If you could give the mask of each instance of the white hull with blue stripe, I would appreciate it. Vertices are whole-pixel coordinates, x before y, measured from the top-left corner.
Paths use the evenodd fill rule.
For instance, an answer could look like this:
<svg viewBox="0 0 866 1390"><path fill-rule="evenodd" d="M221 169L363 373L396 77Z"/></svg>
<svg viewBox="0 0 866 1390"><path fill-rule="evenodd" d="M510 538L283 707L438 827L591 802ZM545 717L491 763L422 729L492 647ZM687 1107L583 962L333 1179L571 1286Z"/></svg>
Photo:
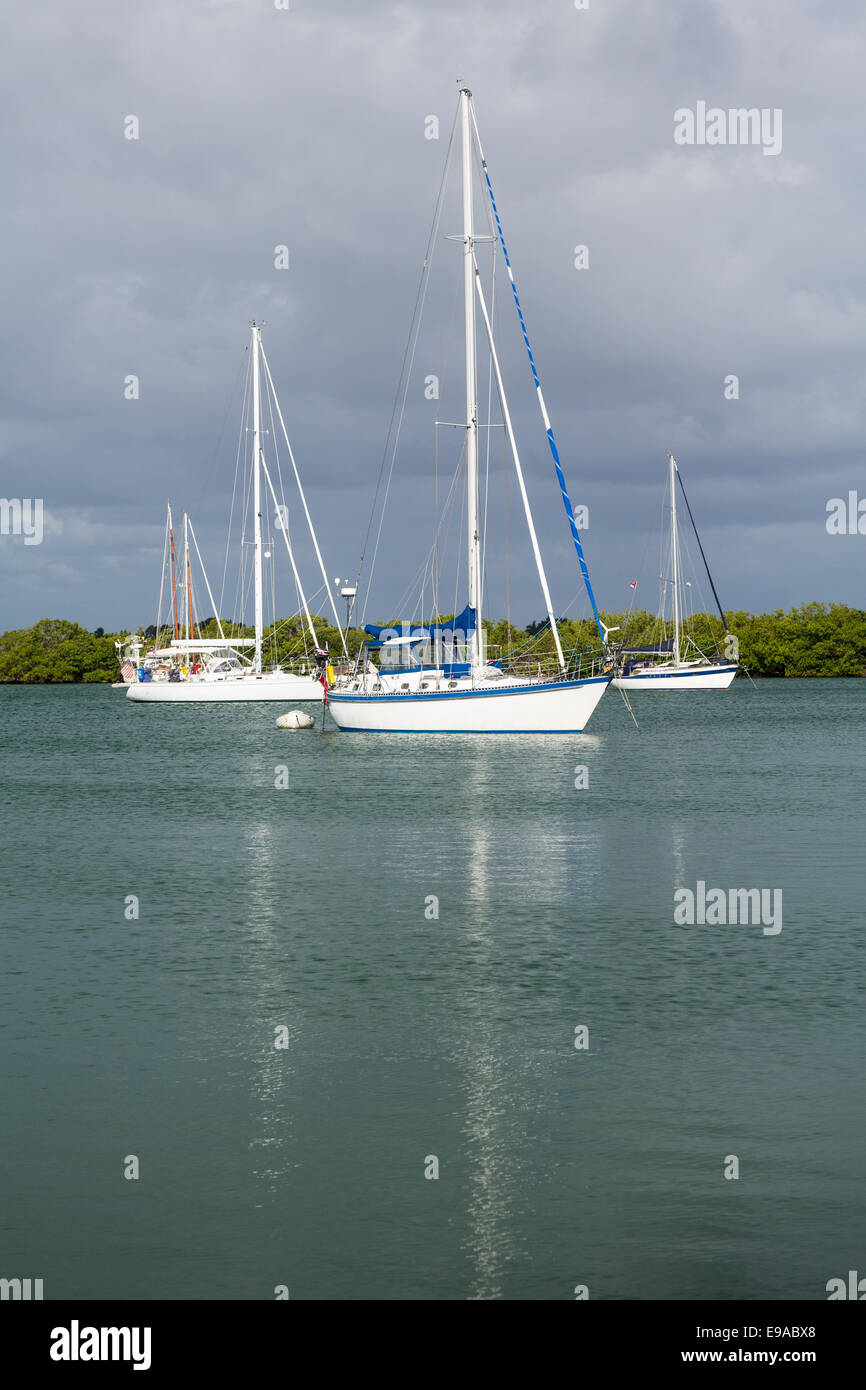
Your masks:
<svg viewBox="0 0 866 1390"><path fill-rule="evenodd" d="M611 680L609 674L585 679L544 682L523 682L504 677L495 682L465 683L462 688L400 693L342 693L334 690L329 696L329 711L339 729L352 732L453 733L581 733Z"/></svg>
<svg viewBox="0 0 866 1390"><path fill-rule="evenodd" d="M627 676L616 677L613 681L614 686L625 691L669 690L724 690L731 684L737 672L737 665L692 664L677 667L665 665L634 671Z"/></svg>
<svg viewBox="0 0 866 1390"><path fill-rule="evenodd" d="M738 645L727 631L727 621L716 590L676 461L670 452L669 459L670 534L670 579L660 576L664 584L658 623L665 625L665 603L669 591L672 602L672 637L654 647L624 648L613 684L623 692L720 690L726 690L737 675L737 660L709 659L686 630L684 619L689 582L682 586L680 543L677 522L677 485L682 493L700 553L727 637L726 659L738 650ZM656 653L652 659L646 659L643 654ZM666 660L661 653L670 653Z"/></svg>

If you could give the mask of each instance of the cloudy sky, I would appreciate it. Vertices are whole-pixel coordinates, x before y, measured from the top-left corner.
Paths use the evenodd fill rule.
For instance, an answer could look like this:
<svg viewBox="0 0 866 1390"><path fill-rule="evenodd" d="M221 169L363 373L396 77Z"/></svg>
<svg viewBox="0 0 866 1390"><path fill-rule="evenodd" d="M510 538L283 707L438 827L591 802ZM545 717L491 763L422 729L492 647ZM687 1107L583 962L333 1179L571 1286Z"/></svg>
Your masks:
<svg viewBox="0 0 866 1390"><path fill-rule="evenodd" d="M625 607L639 572L641 602L655 607L660 504L668 449L677 454L724 603L757 611L819 599L862 605L866 537L828 535L827 499L865 491L866 341L863 118L866 11L854 0L589 0L494 0L291 0L287 11L268 0L45 0L7 13L2 57L3 163L0 365L0 496L45 499L43 544L0 535L0 630L56 615L112 629L154 620L166 499L191 513L212 575L222 570L249 322L258 318L330 574L346 578L358 565L461 79L470 84L526 317L573 499L590 510L585 545L600 604ZM432 539L433 405L424 399L424 378L460 349L439 326L420 341L367 616L387 620ZM513 412L557 609L574 601L580 581L516 323L503 287L499 316ZM782 111L782 150L674 143L674 111L699 104ZM544 612L512 485L509 539L511 611L519 623ZM442 296L458 285L459 249L441 242ZM274 268L274 246L290 247L290 269ZM459 396L440 402L443 418L459 419ZM124 399L127 375L139 376L140 399ZM739 400L725 399L725 377L738 376ZM503 612L503 592L491 579L490 608ZM589 268L575 269L575 246L589 247ZM428 116L440 119L440 140L424 138ZM128 115L139 119L139 139L123 136ZM442 233L460 230L455 203Z"/></svg>

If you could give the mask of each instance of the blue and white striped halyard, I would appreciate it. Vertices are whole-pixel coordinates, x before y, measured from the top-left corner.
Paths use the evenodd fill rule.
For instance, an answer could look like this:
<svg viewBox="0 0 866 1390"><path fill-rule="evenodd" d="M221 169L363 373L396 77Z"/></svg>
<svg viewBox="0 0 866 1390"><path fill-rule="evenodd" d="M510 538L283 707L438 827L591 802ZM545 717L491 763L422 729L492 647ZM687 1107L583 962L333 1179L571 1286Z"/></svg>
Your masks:
<svg viewBox="0 0 866 1390"><path fill-rule="evenodd" d="M600 618L585 558L552 427L548 416L511 265L500 218L486 162L484 158L473 110L473 120L482 168L488 191L517 311L537 393L540 408L561 491L563 501L577 555L601 641L605 643L605 633Z"/></svg>

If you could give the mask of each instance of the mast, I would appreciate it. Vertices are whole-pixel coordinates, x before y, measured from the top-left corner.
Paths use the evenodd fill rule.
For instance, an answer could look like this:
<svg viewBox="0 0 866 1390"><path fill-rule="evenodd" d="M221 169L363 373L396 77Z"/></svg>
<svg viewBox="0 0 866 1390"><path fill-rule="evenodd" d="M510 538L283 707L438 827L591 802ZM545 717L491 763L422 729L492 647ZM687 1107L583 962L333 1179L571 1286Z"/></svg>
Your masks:
<svg viewBox="0 0 866 1390"><path fill-rule="evenodd" d="M263 631L262 608L262 546L260 428L260 392L259 367L260 327L253 322L252 329L253 376L253 476L254 540L254 575L255 635L254 669L259 674L262 669L262 643Z"/></svg>
<svg viewBox="0 0 866 1390"><path fill-rule="evenodd" d="M187 643L191 642L192 610L191 573L190 567L188 529L188 516L184 512L184 556L186 583L186 627ZM190 658L187 653L187 661Z"/></svg>
<svg viewBox="0 0 866 1390"><path fill-rule="evenodd" d="M174 638L179 639L179 633L176 577L175 554L171 506L169 501L168 506L168 520L170 543L172 585Z"/></svg>
<svg viewBox="0 0 866 1390"><path fill-rule="evenodd" d="M478 471L475 294L471 124L471 92L465 87L460 92L462 140L462 158L465 353L466 361L466 454L467 478L468 604L475 612L475 627L470 644L470 666L472 677L478 677L482 666L481 649L481 568L478 505Z"/></svg>
<svg viewBox="0 0 866 1390"><path fill-rule="evenodd" d="M669 456L670 472L672 547L674 647L674 664L677 668L680 664L680 622L679 599L679 566L676 503L676 463L672 452Z"/></svg>
<svg viewBox="0 0 866 1390"><path fill-rule="evenodd" d="M604 647L607 642L608 633L617 629L605 627L600 617L587 565L551 423L548 415L520 301L489 172L481 143L473 107L472 117L481 165L511 286L514 302L527 352L540 410L579 564L588 595L599 636Z"/></svg>

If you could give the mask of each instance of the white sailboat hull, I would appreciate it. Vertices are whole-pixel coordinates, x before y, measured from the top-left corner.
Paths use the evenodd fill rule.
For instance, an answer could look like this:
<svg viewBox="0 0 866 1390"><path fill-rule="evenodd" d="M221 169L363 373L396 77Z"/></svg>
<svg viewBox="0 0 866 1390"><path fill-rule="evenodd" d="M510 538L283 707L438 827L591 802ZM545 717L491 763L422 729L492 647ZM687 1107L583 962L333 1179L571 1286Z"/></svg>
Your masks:
<svg viewBox="0 0 866 1390"><path fill-rule="evenodd" d="M634 672L627 676L615 677L613 681L614 686L625 691L669 690L722 690L727 688L733 680L738 669L735 664L723 666L686 666L678 668L660 667L654 671L650 670Z"/></svg>
<svg viewBox="0 0 866 1390"><path fill-rule="evenodd" d="M161 681L137 682L129 686L126 699L145 703L252 702L279 701L286 703L320 702L323 696L323 688L319 682L311 678L282 673L276 674L265 673L260 676L245 675L234 678L213 679L193 677L177 682Z"/></svg>
<svg viewBox="0 0 866 1390"><path fill-rule="evenodd" d="M329 695L329 711L340 729L353 732L408 733L581 733L611 680L605 675L581 680L527 684L505 682L462 689L404 693L348 694L333 692Z"/></svg>

